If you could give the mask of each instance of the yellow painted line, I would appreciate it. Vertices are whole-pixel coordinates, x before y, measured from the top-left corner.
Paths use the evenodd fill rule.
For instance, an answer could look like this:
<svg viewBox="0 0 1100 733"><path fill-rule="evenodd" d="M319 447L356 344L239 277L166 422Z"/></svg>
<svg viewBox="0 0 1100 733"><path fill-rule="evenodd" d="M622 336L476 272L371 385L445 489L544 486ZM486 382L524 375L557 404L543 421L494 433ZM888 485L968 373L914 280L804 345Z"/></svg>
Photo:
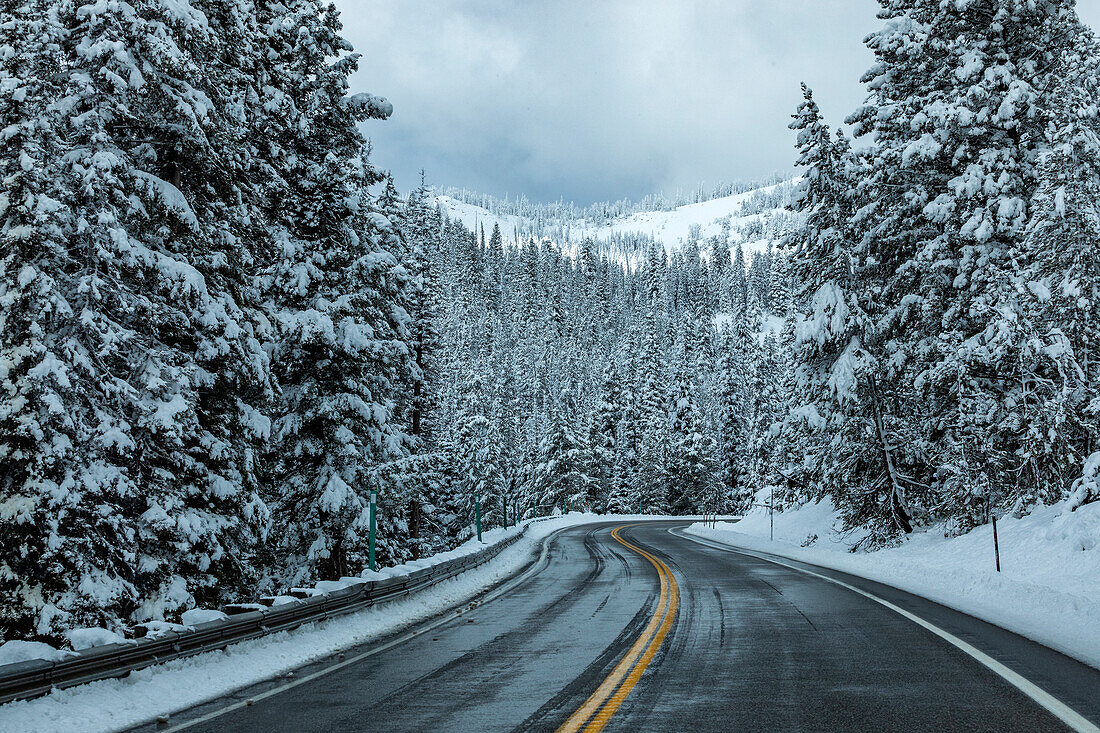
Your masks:
<svg viewBox="0 0 1100 733"><path fill-rule="evenodd" d="M669 591L663 568L656 564L660 582L660 595L654 614L640 636L608 676L578 710L558 729L558 733L573 733L579 730L607 699L631 669L636 659L641 655L660 626ZM612 531L612 537L625 546L636 549L621 538L618 533L623 527L619 527Z"/></svg>
<svg viewBox="0 0 1100 733"><path fill-rule="evenodd" d="M660 559L623 539L618 533L631 524L614 529L611 534L616 541L646 558L657 570L660 583L659 599L653 615L643 632L616 666L584 704L558 729L558 733L573 733L582 729L596 733L604 728L629 694L647 668L666 637L676 617L678 608L678 586L670 570Z"/></svg>

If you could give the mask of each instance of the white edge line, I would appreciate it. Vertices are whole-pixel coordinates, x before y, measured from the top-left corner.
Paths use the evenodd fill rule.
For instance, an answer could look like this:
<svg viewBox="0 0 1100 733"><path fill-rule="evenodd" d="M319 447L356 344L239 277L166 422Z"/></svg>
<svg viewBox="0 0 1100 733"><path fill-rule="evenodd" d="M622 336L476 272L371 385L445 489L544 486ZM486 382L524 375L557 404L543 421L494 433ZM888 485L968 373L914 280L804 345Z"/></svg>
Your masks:
<svg viewBox="0 0 1100 733"><path fill-rule="evenodd" d="M434 620L402 634L381 645L302 677L201 716L164 729L164 733L174 733L214 719L255 702L274 696L368 658L430 631L460 615L461 609L457 611L452 609ZM563 530L558 530L544 538L538 560L522 573L506 581L495 589L483 595L479 604L493 600L542 569L548 554L549 540ZM148 725L151 720L137 725ZM263 684L262 681L253 684Z"/></svg>
<svg viewBox="0 0 1100 733"><path fill-rule="evenodd" d="M748 556L797 571L829 582L847 589L878 603L906 618L938 636L964 652L1008 682L1078 733L1100 733L1100 728L1082 715L1009 667L965 641L905 609L862 589L831 577L776 560L758 555L750 551L716 541L675 531L671 527L668 532L682 538L706 546Z"/></svg>

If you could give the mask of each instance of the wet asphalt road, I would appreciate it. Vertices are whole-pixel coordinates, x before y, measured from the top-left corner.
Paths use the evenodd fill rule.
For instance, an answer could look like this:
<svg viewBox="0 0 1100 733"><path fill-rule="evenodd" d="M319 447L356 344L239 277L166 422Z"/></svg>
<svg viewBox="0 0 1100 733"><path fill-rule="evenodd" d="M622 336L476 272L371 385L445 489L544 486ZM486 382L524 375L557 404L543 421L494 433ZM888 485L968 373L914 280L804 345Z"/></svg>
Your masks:
<svg viewBox="0 0 1100 733"><path fill-rule="evenodd" d="M757 557L699 544L668 531L680 524L655 522L628 527L621 536L665 562L679 586L679 608L669 634L605 730L770 731L1055 731L1069 729L1036 703L962 651L895 612L848 589ZM231 704L282 684L275 681L172 717L170 728L195 720L187 731L464 731L555 730L592 694L647 625L657 605L658 575L653 564L609 536L617 524L578 526L553 537L546 564L504 593L427 632L359 662L216 717L207 717ZM1100 672L1014 634L886 586L815 568L896 604L960 638L1019 673L1095 723L1100 723ZM300 671L299 676L324 669L323 663Z"/></svg>

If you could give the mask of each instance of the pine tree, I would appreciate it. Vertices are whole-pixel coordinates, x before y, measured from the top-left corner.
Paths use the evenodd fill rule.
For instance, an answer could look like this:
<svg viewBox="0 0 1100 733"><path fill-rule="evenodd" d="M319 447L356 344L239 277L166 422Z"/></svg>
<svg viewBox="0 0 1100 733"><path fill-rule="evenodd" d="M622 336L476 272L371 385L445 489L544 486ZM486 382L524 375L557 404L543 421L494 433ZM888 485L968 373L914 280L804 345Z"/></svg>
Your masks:
<svg viewBox="0 0 1100 733"><path fill-rule="evenodd" d="M494 408L488 395L488 386L483 376L476 373L469 378L453 444L454 455L452 461L456 469L453 504L461 509L456 520L462 528L458 533L458 537L468 536L473 530L479 505L484 527L489 524L497 503L494 499L500 496L503 488L502 461L499 432L495 423L491 418Z"/></svg>
<svg viewBox="0 0 1100 733"><path fill-rule="evenodd" d="M931 510L945 497L971 496L976 507L1001 500L1011 479L1016 445L1001 443L994 427L1007 384L975 339L984 330L1002 278L1014 268L1008 255L1024 234L1030 201L1037 184L1036 153L1048 112L1039 92L1053 82L1052 70L1067 39L1061 31L1073 13L1073 2L994 2L944 3L883 0L885 27L866 40L876 54L876 65L863 77L871 90L867 103L850 119L857 135L872 135L875 145L859 196L867 204L860 214L867 231L867 258L876 263L882 309L878 338L891 349L888 372L872 386L881 441L894 447L891 473L895 496L902 481L909 480L909 510L915 514ZM974 490L988 479L990 487L983 497Z"/></svg>
<svg viewBox="0 0 1100 733"><path fill-rule="evenodd" d="M266 508L258 496L253 454L268 425L259 410L272 388L250 272L258 253L247 154L235 150L248 131L234 109L242 78L238 69L256 43L250 16L222 9L205 17L188 4L115 5L90 14L82 8L31 3L13 10L10 30L19 50L0 54L4 79L0 117L11 156L4 155L3 349L5 402L1 450L6 468L2 489L9 512L0 531L5 546L21 548L3 570L4 635L57 639L64 628L153 619L223 597L248 580L250 535L265 530Z"/></svg>
<svg viewBox="0 0 1100 733"><path fill-rule="evenodd" d="M407 456L407 437L395 420L395 392L412 368L408 346L408 316L402 307L408 276L389 249L400 249L396 231L387 219L372 209L364 187L382 179L366 162L367 145L355 126L361 120L387 117L389 103L366 95L347 97L347 76L355 70L356 58L339 55L349 47L340 36L335 8L322 11L316 2L301 0L291 6L273 6L262 15L272 47L265 60L269 95L278 95L289 115L284 124L310 133L295 137L272 164L283 168L275 191L278 257L269 275L269 291L279 331L272 358L283 391L272 435L272 476L276 513L285 543L281 576L292 583L309 578L333 578L358 572L365 566L368 492L379 489L378 475L387 463Z"/></svg>
<svg viewBox="0 0 1100 733"><path fill-rule="evenodd" d="M410 196L404 211L404 237L407 249L404 265L412 278L407 309L412 322L410 341L416 368L412 375L411 398L408 407L408 432L414 443L414 450L420 455L428 457L439 450L434 422L439 419L438 370L440 299L437 264L442 249L441 236L442 222L438 207L432 205L430 192L422 176L421 184ZM438 502L443 488L440 478L432 469L437 461L429 460L415 463L415 474L410 477L409 531L410 549L415 558L421 554L420 541L425 508ZM387 193L379 203L385 207Z"/></svg>
<svg viewBox="0 0 1100 733"><path fill-rule="evenodd" d="M1068 23L1064 33L1074 39L1060 60L1048 101L1052 111L1047 134L1051 146L1040 155L1038 189L1030 203L1031 217L1025 237L1012 250L1011 261L1020 264L1004 277L994 312L998 314L974 342L975 351L1005 379L1005 397L992 407L998 412L995 445L1016 446L1010 482L1003 487L1004 501L1020 513L1036 503L1052 503L1064 498L1076 483L1075 505L1098 497L1078 488L1083 485L1080 467L1097 445L1098 405L1093 395L1100 376L1100 346L1095 324L1100 322L1100 261L1094 244L1100 240L1100 119L1094 101L1100 89L1100 50L1090 31L1075 23ZM957 508L977 521L988 507Z"/></svg>
<svg viewBox="0 0 1100 733"><path fill-rule="evenodd" d="M747 314L748 287L746 262L741 244L739 242L734 245L730 287L732 304L733 308Z"/></svg>
<svg viewBox="0 0 1100 733"><path fill-rule="evenodd" d="M853 223L856 165L847 140L840 132L834 138L822 118L810 90L804 87L804 100L790 126L798 131L799 163L806 169L794 201L795 208L806 216L803 226L792 238L792 269L802 289L795 338L796 360L793 408L784 425L785 440L803 448L799 480L809 485L810 495L830 494L851 526L876 522L885 537L910 525L904 485L890 477L893 470L887 447L877 429L874 376L880 367L867 347L874 342L872 320L865 307L872 297Z"/></svg>
<svg viewBox="0 0 1100 733"><path fill-rule="evenodd" d="M718 496L714 455L716 448L710 435L705 431L696 381L696 364L687 342L679 344L676 374L670 396L670 419L669 423L670 441L668 463L669 505L671 513L682 514L696 513L703 508L712 511L717 508Z"/></svg>
<svg viewBox="0 0 1100 733"><path fill-rule="evenodd" d="M603 369L599 389L599 400L594 409L592 426L588 443L592 452L592 463L591 470L593 493L588 498L590 505L600 510L607 506L614 482L614 472L617 454L619 450L617 431L623 418L623 398L617 366L614 357L607 361Z"/></svg>
<svg viewBox="0 0 1100 733"><path fill-rule="evenodd" d="M560 507L564 504L579 508L585 506L592 492L595 481L591 475L592 459L582 426L576 424L578 414L576 398L572 390L566 389L561 392L556 405L549 415L549 428L539 447L538 464L535 469L535 480L539 493L539 503L544 506Z"/></svg>
<svg viewBox="0 0 1100 733"><path fill-rule="evenodd" d="M717 511L746 509L752 500L752 494L748 487L748 456L750 452L750 431L748 405L749 384L748 361L751 355L752 338L741 310L736 310L733 315L733 323L722 330L719 341L717 366L719 385L717 399L717 416L718 450L720 458L718 471L723 499Z"/></svg>

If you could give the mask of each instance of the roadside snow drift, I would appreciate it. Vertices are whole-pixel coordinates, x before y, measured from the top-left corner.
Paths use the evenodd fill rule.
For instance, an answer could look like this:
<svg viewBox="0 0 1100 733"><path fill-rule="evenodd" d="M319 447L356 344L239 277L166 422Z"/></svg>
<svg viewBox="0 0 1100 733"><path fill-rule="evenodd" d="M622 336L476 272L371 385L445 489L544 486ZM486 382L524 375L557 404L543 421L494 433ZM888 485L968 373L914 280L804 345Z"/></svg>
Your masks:
<svg viewBox="0 0 1100 733"><path fill-rule="evenodd" d="M1008 517L998 520L1001 572L996 572L991 525L979 527L965 535L948 538L934 528L912 534L900 547L851 554L848 549L860 536L839 534L837 514L828 499L775 514L775 542L769 541L769 519L766 509L755 509L738 522L720 523L714 528L694 523L687 532L742 548L776 554L857 575L911 592L1011 630L1091 665L1100 668L1100 503L1087 504L1071 513L1067 502L1040 508L1019 519Z"/></svg>

